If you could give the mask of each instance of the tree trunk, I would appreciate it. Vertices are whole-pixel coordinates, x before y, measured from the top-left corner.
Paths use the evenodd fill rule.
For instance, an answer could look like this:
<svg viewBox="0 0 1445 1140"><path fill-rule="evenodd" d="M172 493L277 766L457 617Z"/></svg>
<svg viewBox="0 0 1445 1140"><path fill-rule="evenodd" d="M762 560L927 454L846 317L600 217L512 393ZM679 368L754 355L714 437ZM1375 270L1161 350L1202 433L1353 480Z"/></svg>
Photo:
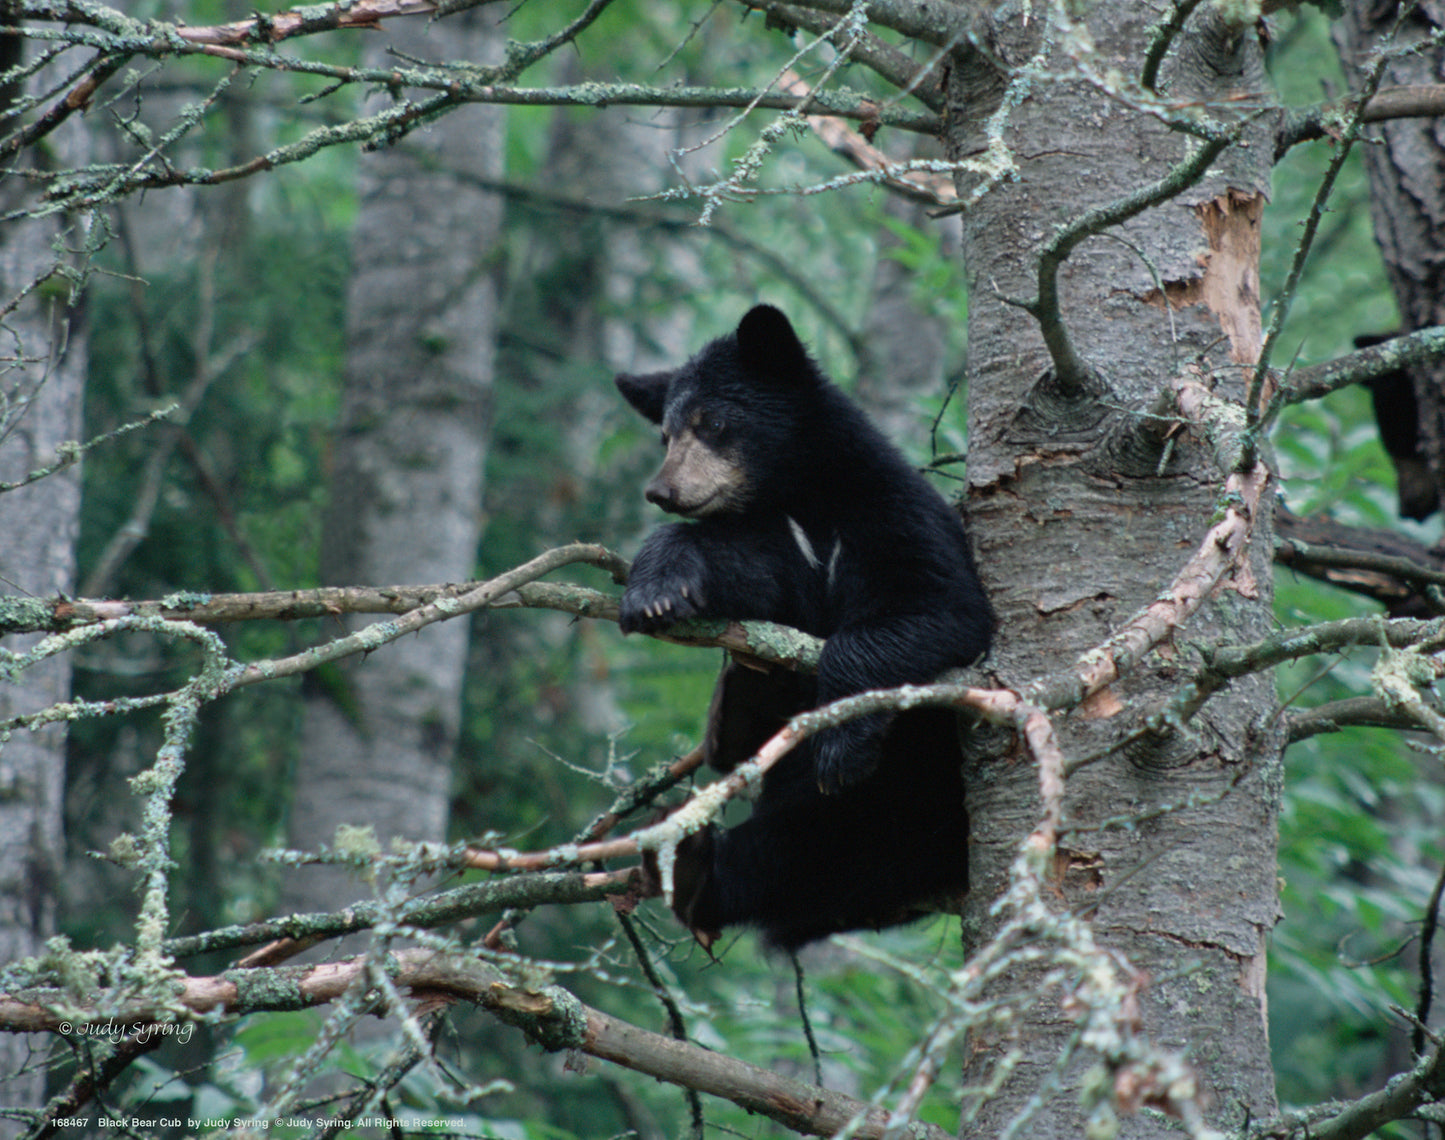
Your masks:
<svg viewBox="0 0 1445 1140"><path fill-rule="evenodd" d="M1445 122L1438 118L1413 117L1388 120L1369 129L1370 144L1360 147L1368 177L1374 231L1401 314L1402 333L1445 323ZM1445 482L1445 364L1422 365L1371 384L1383 438L1397 468L1402 516L1422 518L1438 509ZM1445 26L1445 4L1437 2L1417 5L1402 22L1397 4L1348 4L1333 30L1345 72L1354 80L1371 61L1372 54L1387 40L1397 48L1419 43ZM1395 55L1387 64L1380 89L1445 83L1445 49L1437 44L1431 49ZM1400 435L1403 445L1413 438L1413 452L1392 444L1392 435Z"/></svg>
<svg viewBox="0 0 1445 1140"><path fill-rule="evenodd" d="M57 461L61 443L80 439L82 401L87 362L79 308L73 308L70 284L60 274L55 247L68 218L8 221L0 241L0 302L7 305L24 291L33 290L6 319L0 359L0 482L15 482ZM62 807L67 729L62 721L32 732L18 731L0 746L0 962L10 963L34 954L55 929L56 898L63 861ZM0 496L0 581L29 597L61 596L74 592L76 541L79 527L80 481L78 465ZM34 1107L44 1102L46 1043L21 1034L0 1036L0 1105ZM45 708L70 698L72 657L61 653L30 668L14 682L0 687L0 721ZM66 162L82 162L88 145L83 125L78 118L53 137L52 144ZM7 210L19 206L26 192L24 171L9 174L15 182L0 189L0 201ZM0 72L19 63L19 39L0 36ZM15 653L27 652L40 638L15 638L6 648ZM0 1139L23 1131L18 1121L0 1119ZM34 81L43 90L54 76L48 68ZM10 104L20 92L0 90L0 103ZM81 245L73 233L66 244Z"/></svg>
<svg viewBox="0 0 1445 1140"><path fill-rule="evenodd" d="M348 322L349 352L336 449L332 503L324 524L322 578L329 584L463 581L472 575L481 528L481 492L494 347L496 298L490 264L500 225L500 200L466 180L496 177L502 165L502 110L477 107L453 114L412 134L394 148L363 157L361 207L356 224ZM339 823L371 824L381 839L445 840L467 639L467 623L455 620L434 626L346 666L328 693L309 685L288 839L307 849L330 842ZM412 57L487 60L501 43L489 15L474 12L441 22L398 21L380 38L368 39L369 63L380 67L398 51ZM291 909L331 908L357 891L340 872L311 868L290 873L283 898ZM428 156L457 174L432 169Z"/></svg>
<svg viewBox="0 0 1445 1140"><path fill-rule="evenodd" d="M1060 271L1062 317L1095 377L1081 392L1057 384L1036 320L1003 300L1037 294L1037 253L1058 227L1167 173L1200 144L1101 92L1075 64L1137 76L1158 13L1155 5L1102 5L1090 10L1089 43L1060 31L1014 17L981 30L982 50L965 50L952 62L948 144L955 159L983 156L997 110L1018 177L999 180L964 215L963 247L970 285L969 357L971 523L979 559L1001 626L988 669L1006 686L1066 669L1159 595L1206 533L1222 481L1206 448L1186 433L1162 468L1159 448L1140 447L1142 416L1174 375L1201 354L1215 367L1218 393L1237 401L1259 346L1258 221L1268 183L1268 146L1230 147L1192 190L1078 246ZM1269 536L1263 519L1253 538L1253 582L1222 586L1183 633L1110 690L1052 723L1068 760L1105 753L1067 780L1061 836L1045 895L1057 912L1087 916L1099 944L1128 963L1120 973L1138 987L1138 1030L1155 1048L1183 1054L1198 1078L1213 1124L1237 1126L1275 1111L1264 1011L1265 943L1277 916L1275 849L1280 774L1273 688L1268 675L1237 682L1207 705L1183 736L1121 747L1198 663L1189 641L1244 642L1264 634L1270 618ZM1071 1050L1079 966L1059 955L1008 974L998 995L1014 1014L974 1030L965 1049L968 1087L1003 1080L999 1093L964 1103L982 1135L995 1135L1027 1116L1019 1136L1081 1137L1091 1112L1103 1113L1114 1082L1083 1079L1100 1058ZM1042 808L1036 766L996 755L969 766L972 890L965 917L966 940L977 947L1006 917L989 912ZM1202 6L1171 54L1170 99L1205 101L1225 115L1228 97L1266 87L1253 30L1222 25ZM1176 1125L1143 1111L1123 1120L1123 1136L1176 1135ZM1036 78L1011 92L1000 66L1023 67L1044 50ZM963 175L958 190L966 201L983 179Z"/></svg>

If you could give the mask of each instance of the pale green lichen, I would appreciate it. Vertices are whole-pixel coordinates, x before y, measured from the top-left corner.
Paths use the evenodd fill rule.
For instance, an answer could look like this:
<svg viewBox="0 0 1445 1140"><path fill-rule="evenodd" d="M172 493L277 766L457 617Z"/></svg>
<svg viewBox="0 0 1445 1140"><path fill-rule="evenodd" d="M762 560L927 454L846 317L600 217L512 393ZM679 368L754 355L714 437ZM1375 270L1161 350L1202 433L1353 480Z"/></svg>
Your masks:
<svg viewBox="0 0 1445 1140"><path fill-rule="evenodd" d="M133 870L140 866L140 850L136 838L133 834L126 832L115 837L109 845L107 852L108 858L122 867Z"/></svg>
<svg viewBox="0 0 1445 1140"><path fill-rule="evenodd" d="M1214 0L1214 7L1221 20L1232 27L1254 27L1262 17L1262 5L1260 0Z"/></svg>
<svg viewBox="0 0 1445 1140"><path fill-rule="evenodd" d="M373 826L369 825L359 826L343 823L337 827L333 840L333 849L341 856L359 861L370 861L380 857L382 849Z"/></svg>

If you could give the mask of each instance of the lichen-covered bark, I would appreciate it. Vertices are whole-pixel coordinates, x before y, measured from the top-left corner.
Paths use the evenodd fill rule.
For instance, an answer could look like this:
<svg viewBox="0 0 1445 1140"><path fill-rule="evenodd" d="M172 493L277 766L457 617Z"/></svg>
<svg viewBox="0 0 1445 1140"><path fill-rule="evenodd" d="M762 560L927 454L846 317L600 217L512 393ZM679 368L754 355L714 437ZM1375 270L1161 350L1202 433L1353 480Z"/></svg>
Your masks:
<svg viewBox="0 0 1445 1140"><path fill-rule="evenodd" d="M1218 392L1238 400L1258 344L1258 216L1268 177L1266 146L1231 147L1193 190L1079 246L1061 271L1062 310L1078 352L1096 373L1084 392L1064 392L1051 382L1049 358L1034 320L1001 298L1034 295L1036 253L1058 225L1164 175L1198 144L1077 78L1070 56L1054 49L1007 114L1003 137L1019 176L994 186L964 217L964 253L970 281L969 367L971 520L979 561L1000 619L1000 640L988 666L1005 685L1055 671L1104 639L1170 581L1209 526L1222 478L1199 441L1180 436L1166 459L1138 430L1166 381L1200 357L1214 369ZM1167 645L1106 693L1054 722L1068 759L1106 754L1069 778L1054 880L1057 906L1091 915L1097 939L1123 956L1139 981L1140 1030L1156 1045L1184 1053L1195 1068L1216 1125L1237 1125L1275 1109L1263 1005L1264 942L1276 919L1275 837L1279 776L1272 684L1267 676L1237 682L1203 709L1189 736L1120 747L1199 661L1190 644L1260 637L1269 623L1269 535L1255 533L1251 586L1227 586ZM973 888L964 929L977 945L999 921L989 909L1039 811L1037 774L1014 757L988 756L970 770ZM978 1135L996 1135L1047 1081L1077 1026L1059 989L1040 988L1019 1021L972 1035L966 1054L966 1081L985 1082L1006 1050L1017 1049L1020 1066L980 1110ZM1006 84L997 62L1019 68L1040 48L1043 26L1013 18L986 30L987 52L968 52L955 61L949 148L955 156L979 155ZM1264 87L1253 34L1196 18L1166 64L1171 96L1208 101ZM1097 5L1090 23L1096 72L1138 75L1149 32L1164 5ZM1066 1065L1071 1075L1021 1134L1040 1137L1083 1135L1080 1073L1096 1059L1080 1055ZM1172 1127L1142 1112L1124 1120L1126 1137L1169 1133ZM1021 989L1037 980L1012 977L1001 985Z"/></svg>

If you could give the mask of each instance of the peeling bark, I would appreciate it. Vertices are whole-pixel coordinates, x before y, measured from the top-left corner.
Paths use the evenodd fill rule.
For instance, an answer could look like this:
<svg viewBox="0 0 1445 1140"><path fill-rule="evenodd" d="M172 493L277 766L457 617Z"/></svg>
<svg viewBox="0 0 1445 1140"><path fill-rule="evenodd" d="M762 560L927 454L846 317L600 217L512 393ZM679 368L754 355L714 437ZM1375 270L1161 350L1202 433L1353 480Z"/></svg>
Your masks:
<svg viewBox="0 0 1445 1140"><path fill-rule="evenodd" d="M1210 250L1204 263L1201 298L1218 320L1222 331L1229 339L1231 361L1249 366L1258 360L1262 338L1259 262L1261 245L1260 225L1265 201L1263 194L1247 194L1232 188L1227 192L1196 208Z"/></svg>

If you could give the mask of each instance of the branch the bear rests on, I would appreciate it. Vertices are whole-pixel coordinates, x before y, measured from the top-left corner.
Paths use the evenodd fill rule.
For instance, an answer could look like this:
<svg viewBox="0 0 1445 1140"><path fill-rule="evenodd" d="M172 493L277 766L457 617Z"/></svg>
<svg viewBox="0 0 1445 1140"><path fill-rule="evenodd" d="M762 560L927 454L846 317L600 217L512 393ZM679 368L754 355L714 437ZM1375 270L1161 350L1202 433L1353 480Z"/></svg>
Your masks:
<svg viewBox="0 0 1445 1140"><path fill-rule="evenodd" d="M930 681L947 668L974 663L988 650L993 624L960 517L818 368L779 309L758 305L743 317L735 333L714 340L677 370L617 377L617 386L632 406L661 429L667 457L645 491L649 501L690 521L662 526L648 537L634 562L619 614L622 632L656 632L688 618L759 619L783 623L826 639L816 678L728 663L714 693L704 748L709 765L726 772L748 758L794 714L861 691ZM945 708L870 715L820 732L787 755L767 774L749 820L730 829L709 828L679 845L673 909L706 946L729 924L755 924L772 944L789 949L839 931L897 924L925 913L931 900L962 894L968 884L967 825L955 715Z"/></svg>

